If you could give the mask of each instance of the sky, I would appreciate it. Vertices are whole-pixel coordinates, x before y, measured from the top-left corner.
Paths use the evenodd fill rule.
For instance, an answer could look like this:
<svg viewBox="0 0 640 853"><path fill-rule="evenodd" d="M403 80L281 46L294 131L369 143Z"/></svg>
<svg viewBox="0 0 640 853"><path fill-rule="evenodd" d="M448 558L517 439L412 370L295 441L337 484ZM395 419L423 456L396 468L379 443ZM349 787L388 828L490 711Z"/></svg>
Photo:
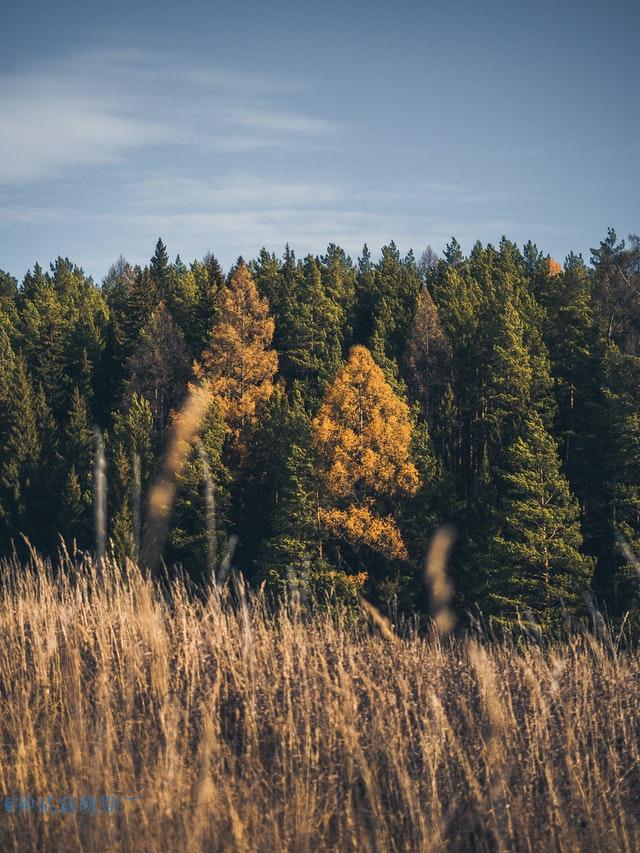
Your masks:
<svg viewBox="0 0 640 853"><path fill-rule="evenodd" d="M497 242L503 234L521 244L529 239L561 262L571 249L588 256L612 225L621 236L640 231L640 94L637 47L640 7L636 0L507 2L448 0L245 2L114 0L103 4L66 0L0 0L0 267L20 279L36 261L46 268L57 255L69 257L99 282L120 253L133 263L147 263L160 235L171 253L188 262L212 250L226 268L240 255L254 258L263 245L280 255L287 241L299 256L321 253L333 241L357 258L365 241L374 255L389 239L419 255L428 244L440 252L453 235L468 252L475 241Z"/></svg>

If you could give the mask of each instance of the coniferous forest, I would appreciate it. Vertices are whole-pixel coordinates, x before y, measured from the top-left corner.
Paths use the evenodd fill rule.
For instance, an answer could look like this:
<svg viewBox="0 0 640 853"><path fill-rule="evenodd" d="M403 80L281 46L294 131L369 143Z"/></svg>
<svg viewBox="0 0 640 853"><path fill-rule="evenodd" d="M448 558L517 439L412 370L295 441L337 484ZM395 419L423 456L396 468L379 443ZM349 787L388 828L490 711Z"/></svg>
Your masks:
<svg viewBox="0 0 640 853"><path fill-rule="evenodd" d="M529 242L521 248L504 237L498 246L476 244L467 257L453 238L440 258L433 250L402 256L392 241L373 257L366 245L356 261L332 243L321 256L298 258L288 246L281 258L266 251L225 271L211 253L191 263L171 259L162 240L144 268L119 258L98 285L68 258L57 258L47 271L37 265L20 281L0 272L0 552L26 559L31 548L54 559L61 550L95 551L95 457L103 445L107 488L107 551L119 560L141 561L149 494L191 389L205 388L210 400L177 478L162 559L169 572L181 565L197 587L235 567L251 583L279 595L296 588L308 602L322 602L331 593L348 602L361 594L384 611L422 612L428 607L421 579L425 549L436 528L448 523L456 534L449 569L461 622L475 615L503 625L523 618L549 629L582 617L592 600L614 619L638 608L639 578L634 554L640 554L640 239L609 231L587 262L572 252L561 265Z"/></svg>

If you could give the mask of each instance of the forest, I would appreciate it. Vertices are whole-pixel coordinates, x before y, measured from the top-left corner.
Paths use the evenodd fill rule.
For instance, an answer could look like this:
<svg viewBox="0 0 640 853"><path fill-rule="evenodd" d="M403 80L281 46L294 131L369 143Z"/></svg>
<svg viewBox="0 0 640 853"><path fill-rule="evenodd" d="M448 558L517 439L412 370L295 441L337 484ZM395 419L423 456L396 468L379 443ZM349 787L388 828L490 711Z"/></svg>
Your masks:
<svg viewBox="0 0 640 853"><path fill-rule="evenodd" d="M423 613L428 606L421 577L425 550L435 530L447 523L456 538L449 566L455 612L463 624L476 617L504 627L523 621L549 630L578 621L595 603L614 620L629 612L638 617L640 538L640 239L610 230L586 261L571 252L562 265L529 241L522 249L504 237L497 246L477 242L467 257L453 238L440 258L430 247L418 258L388 243L374 259L366 245L356 262L334 243L321 255L298 258L288 244L281 258L263 248L256 260L239 259L227 273L212 254L188 264L171 259L161 239L148 265L135 267L120 256L99 286L68 258L58 257L46 272L37 264L20 281L0 272L0 554L19 557L96 551L95 480L99 467L106 478L106 550L116 559L143 563L149 499L190 394L205 390L207 403L176 479L162 562L170 573L180 565L197 587L223 580L231 565L252 585L281 596L295 589L310 606L337 598L349 602L363 595L384 612Z"/></svg>

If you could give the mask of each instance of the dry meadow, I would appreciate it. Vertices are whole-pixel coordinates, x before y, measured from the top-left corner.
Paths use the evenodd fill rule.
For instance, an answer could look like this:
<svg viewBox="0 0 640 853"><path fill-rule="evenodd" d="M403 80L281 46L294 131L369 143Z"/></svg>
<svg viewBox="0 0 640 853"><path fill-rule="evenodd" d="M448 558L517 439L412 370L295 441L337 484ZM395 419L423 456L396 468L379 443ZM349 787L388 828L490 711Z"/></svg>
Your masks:
<svg viewBox="0 0 640 853"><path fill-rule="evenodd" d="M292 604L274 613L260 593L247 593L239 581L198 599L179 580L162 589L130 565L121 569L107 562L101 573L88 561L68 564L57 574L34 558L30 568L5 565L0 598L1 793L0 850L258 851L637 850L640 845L640 668L636 652L607 631L584 633L558 643L481 642L469 636L441 641L435 633L405 626L396 632L335 609L308 615ZM105 796L119 797L117 814L101 808Z"/></svg>

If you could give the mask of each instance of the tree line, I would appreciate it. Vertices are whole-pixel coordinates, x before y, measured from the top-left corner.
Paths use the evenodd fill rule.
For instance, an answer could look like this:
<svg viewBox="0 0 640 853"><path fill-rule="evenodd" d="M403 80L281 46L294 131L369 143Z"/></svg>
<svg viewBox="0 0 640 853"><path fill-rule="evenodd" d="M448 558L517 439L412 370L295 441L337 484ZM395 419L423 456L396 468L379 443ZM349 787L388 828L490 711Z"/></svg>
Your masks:
<svg viewBox="0 0 640 853"><path fill-rule="evenodd" d="M504 237L498 246L477 242L467 257L453 238L440 258L429 248L418 260L389 243L374 262L366 245L356 263L334 243L321 255L298 259L288 245L282 258L263 249L254 261L239 260L226 274L212 254L190 264L171 260L161 239L149 264L141 268L118 258L99 287L67 258L58 258L46 273L38 264L19 282L0 271L0 552L22 551L25 536L40 552L54 554L61 545L91 550L94 544L95 425L103 432L106 455L109 546L115 557L138 559L146 498L189 387L205 386L213 397L178 480L164 561L184 567L198 584L229 559L249 578L281 592L294 587L315 600L330 591L351 599L363 590L376 604L411 609L424 607L420 568L429 536L445 521L458 532L450 569L460 613L477 612L506 623L519 616L549 627L583 611L586 592L615 615L637 607L640 588L635 554L640 555L640 239L620 240L611 228L587 264L572 252L561 266L529 241L522 249Z"/></svg>

